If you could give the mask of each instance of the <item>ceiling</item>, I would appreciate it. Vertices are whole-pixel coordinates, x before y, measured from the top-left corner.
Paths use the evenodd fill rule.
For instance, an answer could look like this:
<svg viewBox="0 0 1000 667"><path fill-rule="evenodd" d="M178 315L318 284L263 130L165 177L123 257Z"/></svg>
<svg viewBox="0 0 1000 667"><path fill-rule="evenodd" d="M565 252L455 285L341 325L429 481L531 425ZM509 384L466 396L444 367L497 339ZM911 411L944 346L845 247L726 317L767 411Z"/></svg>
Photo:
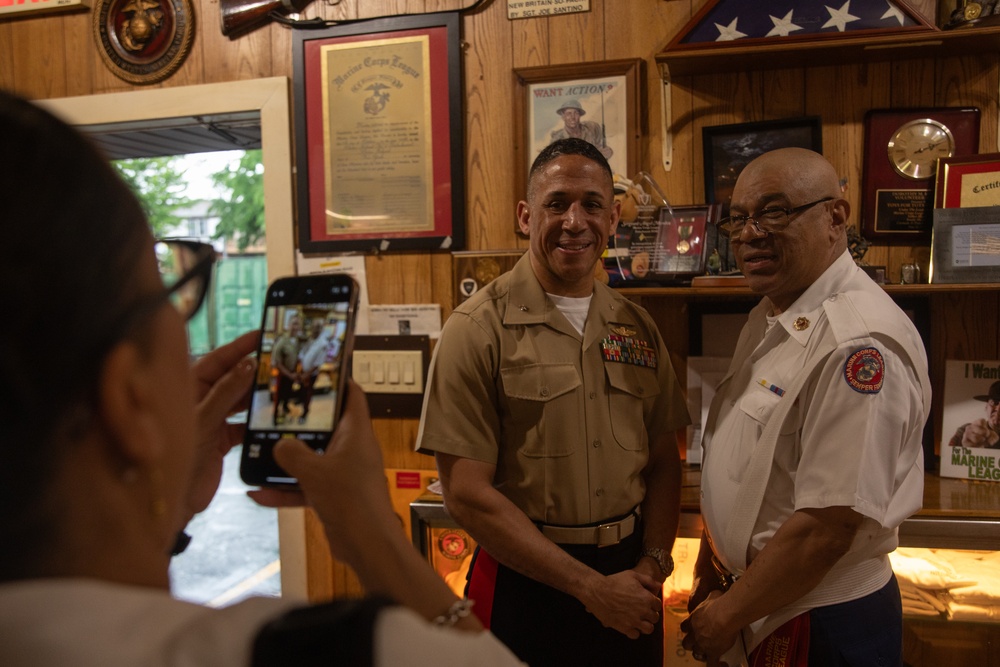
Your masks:
<svg viewBox="0 0 1000 667"><path fill-rule="evenodd" d="M150 120L102 125L84 125L78 127L90 136L102 149L109 159L170 156L204 152L257 149L261 147L260 111L251 111L219 115Z"/></svg>

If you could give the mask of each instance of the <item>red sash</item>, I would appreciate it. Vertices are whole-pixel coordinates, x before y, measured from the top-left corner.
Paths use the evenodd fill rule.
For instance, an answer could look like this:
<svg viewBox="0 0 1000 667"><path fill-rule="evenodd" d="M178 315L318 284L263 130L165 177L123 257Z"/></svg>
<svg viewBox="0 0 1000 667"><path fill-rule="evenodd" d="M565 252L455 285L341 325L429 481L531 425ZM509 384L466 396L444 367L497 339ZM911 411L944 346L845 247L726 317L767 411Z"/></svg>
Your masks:
<svg viewBox="0 0 1000 667"><path fill-rule="evenodd" d="M749 661L751 667L808 667L810 628L809 612L806 612L795 617L781 626L765 638L759 646L751 653Z"/></svg>

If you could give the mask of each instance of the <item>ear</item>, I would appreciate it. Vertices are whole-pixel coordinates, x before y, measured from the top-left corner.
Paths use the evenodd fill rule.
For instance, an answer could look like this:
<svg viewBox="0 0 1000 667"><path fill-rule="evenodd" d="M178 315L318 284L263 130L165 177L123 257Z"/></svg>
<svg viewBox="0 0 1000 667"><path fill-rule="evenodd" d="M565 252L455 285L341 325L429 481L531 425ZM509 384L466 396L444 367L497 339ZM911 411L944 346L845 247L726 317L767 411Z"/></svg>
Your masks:
<svg viewBox="0 0 1000 667"><path fill-rule="evenodd" d="M614 235L621 217L622 203L617 197L612 200L611 215L611 223L609 231L609 237Z"/></svg>
<svg viewBox="0 0 1000 667"><path fill-rule="evenodd" d="M847 222L850 216L850 203L845 199L841 198L834 201L831 212L834 227L838 228L846 234Z"/></svg>
<svg viewBox="0 0 1000 667"><path fill-rule="evenodd" d="M103 426L122 457L131 463L140 464L156 459L164 448L156 410L156 384L150 361L145 358L134 341L124 341L117 344L107 356L101 369L98 388L98 413Z"/></svg>
<svg viewBox="0 0 1000 667"><path fill-rule="evenodd" d="M528 204L525 200L518 201L517 210L518 227L523 235L530 236L530 209Z"/></svg>

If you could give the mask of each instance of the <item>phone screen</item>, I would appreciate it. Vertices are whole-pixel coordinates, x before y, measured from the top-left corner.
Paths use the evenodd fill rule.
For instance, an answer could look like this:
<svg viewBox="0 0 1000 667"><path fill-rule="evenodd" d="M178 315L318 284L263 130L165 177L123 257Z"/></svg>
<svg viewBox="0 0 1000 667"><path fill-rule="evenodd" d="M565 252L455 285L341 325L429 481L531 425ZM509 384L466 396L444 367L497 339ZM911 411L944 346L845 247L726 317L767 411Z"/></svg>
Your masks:
<svg viewBox="0 0 1000 667"><path fill-rule="evenodd" d="M273 459L273 447L281 438L297 438L317 450L325 449L341 411L349 368L347 363L352 345L358 290L354 280L344 275L322 275L279 279L269 286L265 304L258 357L258 370L251 399L241 461L241 476L247 484L257 486L294 486L298 481L287 474Z"/></svg>

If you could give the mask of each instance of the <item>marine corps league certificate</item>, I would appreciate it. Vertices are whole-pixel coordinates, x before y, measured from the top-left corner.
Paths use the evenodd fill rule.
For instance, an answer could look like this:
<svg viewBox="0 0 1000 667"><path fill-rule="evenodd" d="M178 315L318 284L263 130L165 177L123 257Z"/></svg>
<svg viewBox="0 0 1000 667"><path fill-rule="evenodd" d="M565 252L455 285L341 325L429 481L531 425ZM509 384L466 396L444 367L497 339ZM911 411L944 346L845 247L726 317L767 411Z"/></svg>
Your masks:
<svg viewBox="0 0 1000 667"><path fill-rule="evenodd" d="M1000 399L1000 360L971 361L947 360L946 364L940 456L940 476L981 480L1000 481L1000 408L997 404Z"/></svg>
<svg viewBox="0 0 1000 667"><path fill-rule="evenodd" d="M321 53L325 175L325 232L331 236L363 233L374 235L389 232L421 232L434 230L433 167L429 46L428 35L352 42L322 46Z"/></svg>

